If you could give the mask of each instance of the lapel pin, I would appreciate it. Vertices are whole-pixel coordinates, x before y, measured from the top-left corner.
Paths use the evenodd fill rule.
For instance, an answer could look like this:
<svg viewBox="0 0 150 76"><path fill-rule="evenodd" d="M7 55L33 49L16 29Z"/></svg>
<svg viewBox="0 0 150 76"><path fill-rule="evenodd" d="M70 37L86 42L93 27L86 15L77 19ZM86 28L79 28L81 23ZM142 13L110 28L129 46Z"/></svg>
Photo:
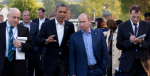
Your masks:
<svg viewBox="0 0 150 76"><path fill-rule="evenodd" d="M95 34L97 34L96 32Z"/></svg>

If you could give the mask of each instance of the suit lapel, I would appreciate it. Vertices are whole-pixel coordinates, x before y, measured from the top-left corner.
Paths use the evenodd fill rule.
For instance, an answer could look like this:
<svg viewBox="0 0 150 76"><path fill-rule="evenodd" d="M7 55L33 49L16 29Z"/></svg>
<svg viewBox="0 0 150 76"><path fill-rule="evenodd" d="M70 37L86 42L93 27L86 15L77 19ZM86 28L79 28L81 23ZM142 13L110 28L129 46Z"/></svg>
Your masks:
<svg viewBox="0 0 150 76"><path fill-rule="evenodd" d="M6 48L6 32L7 34L6 29L6 22L5 21L1 28L3 29L1 29L2 31L2 35L0 35L4 38L2 38L4 41L4 45Z"/></svg>
<svg viewBox="0 0 150 76"><path fill-rule="evenodd" d="M85 43L84 45L83 37L81 29L78 33L78 42L80 42L80 44L83 49L86 55Z"/></svg>
<svg viewBox="0 0 150 76"><path fill-rule="evenodd" d="M139 24L137 37L143 34L144 33L142 33L145 27L142 21L140 21Z"/></svg>
<svg viewBox="0 0 150 76"><path fill-rule="evenodd" d="M55 19L53 19L52 24L50 26L51 32L52 30L52 35L56 35L54 37L55 41L56 39L58 44L59 45L57 32L56 28Z"/></svg>
<svg viewBox="0 0 150 76"><path fill-rule="evenodd" d="M92 39L93 51L95 55L95 46L97 38L97 32L96 32L92 29L91 28L91 33Z"/></svg>
<svg viewBox="0 0 150 76"><path fill-rule="evenodd" d="M17 25L18 33L18 37L21 37L21 30L20 25Z"/></svg>
<svg viewBox="0 0 150 76"><path fill-rule="evenodd" d="M61 46L64 41L67 35L68 30L68 26L66 20L65 22L64 29L64 33L63 38L61 44Z"/></svg>
<svg viewBox="0 0 150 76"><path fill-rule="evenodd" d="M129 32L130 35L130 32L133 36L134 34L133 29L131 23L129 19L127 23L127 28Z"/></svg>

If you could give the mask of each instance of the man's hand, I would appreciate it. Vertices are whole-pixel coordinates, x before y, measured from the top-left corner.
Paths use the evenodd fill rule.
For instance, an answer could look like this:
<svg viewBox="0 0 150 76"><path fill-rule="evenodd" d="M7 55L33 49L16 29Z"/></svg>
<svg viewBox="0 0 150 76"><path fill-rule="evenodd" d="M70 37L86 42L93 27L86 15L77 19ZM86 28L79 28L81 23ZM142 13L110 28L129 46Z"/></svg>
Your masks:
<svg viewBox="0 0 150 76"><path fill-rule="evenodd" d="M137 43L141 44L143 39L145 38L143 37L139 39L134 38L136 39L132 42Z"/></svg>
<svg viewBox="0 0 150 76"><path fill-rule="evenodd" d="M136 36L132 35L130 37L130 42L133 43L135 39L135 37Z"/></svg>
<svg viewBox="0 0 150 76"><path fill-rule="evenodd" d="M53 39L53 37L56 35L52 35L50 36L46 39L46 43L52 42L56 42L58 41Z"/></svg>
<svg viewBox="0 0 150 76"><path fill-rule="evenodd" d="M13 40L14 47L19 48L21 45L21 43L17 38L14 42Z"/></svg>

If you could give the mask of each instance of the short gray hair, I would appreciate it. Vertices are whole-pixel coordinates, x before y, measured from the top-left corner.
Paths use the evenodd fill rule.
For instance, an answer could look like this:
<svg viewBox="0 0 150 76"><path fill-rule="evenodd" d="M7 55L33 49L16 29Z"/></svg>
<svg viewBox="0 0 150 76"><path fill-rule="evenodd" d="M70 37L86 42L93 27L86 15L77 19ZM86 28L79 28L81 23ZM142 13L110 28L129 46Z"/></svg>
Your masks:
<svg viewBox="0 0 150 76"><path fill-rule="evenodd" d="M24 10L22 13L22 17L24 12L29 12L30 17L31 16L30 12L28 10Z"/></svg>
<svg viewBox="0 0 150 76"><path fill-rule="evenodd" d="M56 10L57 11L59 7L66 7L68 10L68 8L65 4L61 3L59 3L58 5L57 3Z"/></svg>
<svg viewBox="0 0 150 76"><path fill-rule="evenodd" d="M79 15L78 19L80 16L81 15L86 15L88 20L91 20L89 15L85 13L83 13Z"/></svg>

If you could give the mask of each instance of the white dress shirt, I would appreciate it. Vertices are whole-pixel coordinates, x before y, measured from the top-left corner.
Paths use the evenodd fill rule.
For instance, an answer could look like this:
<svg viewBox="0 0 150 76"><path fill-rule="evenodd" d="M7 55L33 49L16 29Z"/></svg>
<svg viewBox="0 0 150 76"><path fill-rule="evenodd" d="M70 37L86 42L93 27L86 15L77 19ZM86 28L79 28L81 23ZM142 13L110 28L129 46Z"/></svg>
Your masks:
<svg viewBox="0 0 150 76"><path fill-rule="evenodd" d="M135 34L135 26L131 20L130 20L133 31ZM139 21L137 24L137 32L135 36L137 36L139 28Z"/></svg>
<svg viewBox="0 0 150 76"><path fill-rule="evenodd" d="M41 28L41 26L44 21L45 23L45 17L42 21L39 17L39 31Z"/></svg>
<svg viewBox="0 0 150 76"><path fill-rule="evenodd" d="M56 29L58 38L59 46L60 46L63 38L64 32L64 27L65 23L63 21L62 25L59 24L56 18L55 19Z"/></svg>
<svg viewBox="0 0 150 76"><path fill-rule="evenodd" d="M8 53L9 41L9 35L10 25L7 20L6 25L6 50L5 57L8 57ZM17 26L16 26L12 29L13 33L14 40L17 38L18 34L18 30Z"/></svg>

